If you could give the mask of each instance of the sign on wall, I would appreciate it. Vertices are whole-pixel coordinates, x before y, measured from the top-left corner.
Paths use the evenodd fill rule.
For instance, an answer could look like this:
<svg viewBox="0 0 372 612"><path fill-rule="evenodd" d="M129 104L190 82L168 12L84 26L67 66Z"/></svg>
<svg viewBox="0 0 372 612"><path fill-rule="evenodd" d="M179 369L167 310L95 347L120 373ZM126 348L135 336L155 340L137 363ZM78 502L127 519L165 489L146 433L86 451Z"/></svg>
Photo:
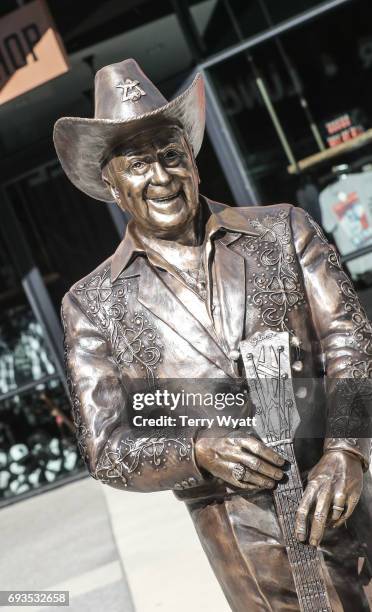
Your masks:
<svg viewBox="0 0 372 612"><path fill-rule="evenodd" d="M45 0L34 0L0 19L0 105L68 71L69 67L67 58L62 41L57 31Z"/></svg>

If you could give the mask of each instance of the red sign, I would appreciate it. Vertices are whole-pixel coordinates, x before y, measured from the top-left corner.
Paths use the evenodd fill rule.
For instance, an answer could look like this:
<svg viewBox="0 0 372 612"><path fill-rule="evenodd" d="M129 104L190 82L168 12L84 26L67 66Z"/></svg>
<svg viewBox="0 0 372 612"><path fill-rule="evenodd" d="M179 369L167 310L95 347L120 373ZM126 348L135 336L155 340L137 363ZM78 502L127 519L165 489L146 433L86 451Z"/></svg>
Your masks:
<svg viewBox="0 0 372 612"><path fill-rule="evenodd" d="M61 40L47 6L45 0L36 0L7 15L0 20L0 105L68 71L69 67L66 54Z"/></svg>

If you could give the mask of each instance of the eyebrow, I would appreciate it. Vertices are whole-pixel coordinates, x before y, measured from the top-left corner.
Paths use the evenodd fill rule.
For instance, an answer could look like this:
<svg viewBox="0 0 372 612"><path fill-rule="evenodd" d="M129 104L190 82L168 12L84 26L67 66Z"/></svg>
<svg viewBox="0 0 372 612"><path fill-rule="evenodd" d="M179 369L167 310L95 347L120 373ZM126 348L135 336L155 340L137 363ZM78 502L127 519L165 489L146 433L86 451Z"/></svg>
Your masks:
<svg viewBox="0 0 372 612"><path fill-rule="evenodd" d="M119 149L118 153L122 155L127 157L138 156L142 156L147 154L149 152L144 148L140 149L136 149L132 148L134 149L123 150L125 149ZM164 151L171 146L176 146L176 145L180 146L180 145L179 141L175 139L172 139L162 146L158 147L158 151L162 152Z"/></svg>
<svg viewBox="0 0 372 612"><path fill-rule="evenodd" d="M146 151L142 149L132 149L127 151L123 150L119 151L120 154L127 157L136 156L142 156L146 154Z"/></svg>

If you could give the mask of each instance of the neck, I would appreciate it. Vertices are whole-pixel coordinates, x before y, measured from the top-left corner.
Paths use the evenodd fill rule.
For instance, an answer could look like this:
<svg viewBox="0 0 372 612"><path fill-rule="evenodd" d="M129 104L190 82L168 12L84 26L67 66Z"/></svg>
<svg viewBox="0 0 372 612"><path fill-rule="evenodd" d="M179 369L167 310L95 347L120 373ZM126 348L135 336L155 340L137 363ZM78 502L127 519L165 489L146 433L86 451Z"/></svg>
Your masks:
<svg viewBox="0 0 372 612"><path fill-rule="evenodd" d="M177 235L175 242L185 246L196 246L200 244L200 212L196 218L192 220L192 222L179 233Z"/></svg>

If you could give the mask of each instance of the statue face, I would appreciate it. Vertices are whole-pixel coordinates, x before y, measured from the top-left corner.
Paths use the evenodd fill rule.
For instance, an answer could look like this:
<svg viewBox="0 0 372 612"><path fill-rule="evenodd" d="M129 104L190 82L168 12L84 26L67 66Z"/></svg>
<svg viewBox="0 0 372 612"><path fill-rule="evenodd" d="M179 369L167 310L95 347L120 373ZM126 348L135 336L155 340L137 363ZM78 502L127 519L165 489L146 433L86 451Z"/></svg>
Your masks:
<svg viewBox="0 0 372 612"><path fill-rule="evenodd" d="M174 126L160 126L148 129L132 137L108 163L108 179L114 190L118 203L131 214L137 225L143 232L156 236L172 238L192 223L199 209L198 192L199 179L192 152L181 130Z"/></svg>

